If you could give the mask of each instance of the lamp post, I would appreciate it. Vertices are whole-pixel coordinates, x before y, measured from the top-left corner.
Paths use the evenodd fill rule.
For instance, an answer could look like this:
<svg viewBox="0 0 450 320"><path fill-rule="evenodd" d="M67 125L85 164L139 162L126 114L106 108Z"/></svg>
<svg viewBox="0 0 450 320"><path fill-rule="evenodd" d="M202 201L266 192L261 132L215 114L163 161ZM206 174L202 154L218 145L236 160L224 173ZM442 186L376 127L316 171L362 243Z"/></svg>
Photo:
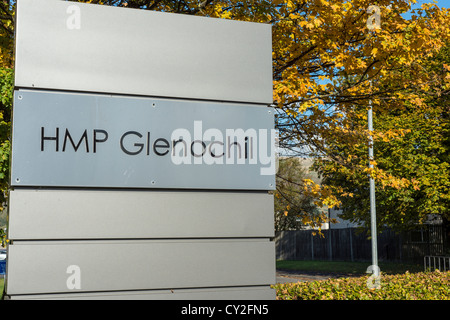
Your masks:
<svg viewBox="0 0 450 320"><path fill-rule="evenodd" d="M371 271L377 282L374 288L378 287L379 281L379 276L380 270L378 266L377 240L376 217L375 190L375 182L371 175L370 178L370 199L371 233L372 259L372 264L367 271ZM366 22L366 25L369 30L378 29L381 27L381 11L379 6L374 5L370 5L367 9L367 13L371 14ZM372 134L373 130L372 107L372 102L370 99L369 103L368 118L369 140L369 168L372 169L374 165L370 162L374 160L373 147L373 138ZM372 81L370 81L370 87L372 87Z"/></svg>
<svg viewBox="0 0 450 320"><path fill-rule="evenodd" d="M379 276L378 258L377 247L377 239L376 216L375 189L375 182L372 176L370 176L370 205L371 237L372 257L373 274L377 277ZM368 120L369 140L369 168L373 169L373 164L374 163L370 162L374 160L373 142L373 138L372 134L373 130L373 121L372 102L369 100Z"/></svg>

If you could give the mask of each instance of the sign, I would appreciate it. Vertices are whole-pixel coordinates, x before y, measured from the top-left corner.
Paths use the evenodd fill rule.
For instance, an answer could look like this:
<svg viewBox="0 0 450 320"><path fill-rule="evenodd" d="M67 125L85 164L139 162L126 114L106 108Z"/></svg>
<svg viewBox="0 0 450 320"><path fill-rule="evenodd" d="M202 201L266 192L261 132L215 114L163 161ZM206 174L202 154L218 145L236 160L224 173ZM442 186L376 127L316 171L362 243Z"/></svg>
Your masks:
<svg viewBox="0 0 450 320"><path fill-rule="evenodd" d="M272 103L272 52L271 25L151 11L62 1L18 0L17 7L15 86L23 88L37 88L154 96L258 103L266 105Z"/></svg>
<svg viewBox="0 0 450 320"><path fill-rule="evenodd" d="M267 191L275 189L276 147L277 134L274 128L274 110L268 107L272 102L271 25L56 0L17 0L16 7L15 84L12 131L11 175L9 195L8 259L5 286L5 298L14 299L275 299L275 291L269 286L275 282L275 255L273 217L273 195Z"/></svg>
<svg viewBox="0 0 450 320"><path fill-rule="evenodd" d="M274 197L266 192L257 191L253 192L164 190L120 190L42 189L16 188L9 194L10 204L9 209L12 213L8 222L9 238L17 240L30 240L63 239L67 240L100 239L134 239L227 238L274 237L273 217Z"/></svg>
<svg viewBox="0 0 450 320"><path fill-rule="evenodd" d="M267 190L275 188L275 172L276 162L274 146L276 137L273 110L246 105L195 101L127 97L86 94L59 93L40 91L20 90L15 93L14 108L12 160L12 186L25 186L148 188L231 189Z"/></svg>
<svg viewBox="0 0 450 320"><path fill-rule="evenodd" d="M215 240L211 239L191 239L189 240L149 240L71 241L67 242L57 241L33 243L18 243L10 246L8 253L8 294L13 294L99 292L124 290L166 289L181 288L268 285L275 282L274 243L261 239L246 240L242 239ZM74 275L79 275L78 279L74 279Z"/></svg>

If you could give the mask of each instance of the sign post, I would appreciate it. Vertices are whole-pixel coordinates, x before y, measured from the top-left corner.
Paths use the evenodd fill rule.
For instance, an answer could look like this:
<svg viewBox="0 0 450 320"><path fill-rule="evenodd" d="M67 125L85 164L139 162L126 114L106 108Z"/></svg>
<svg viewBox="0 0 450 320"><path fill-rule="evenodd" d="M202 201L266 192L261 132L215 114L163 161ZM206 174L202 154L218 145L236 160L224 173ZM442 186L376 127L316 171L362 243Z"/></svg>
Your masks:
<svg viewBox="0 0 450 320"><path fill-rule="evenodd" d="M271 29L269 25L51 0L17 0L15 88L13 111L11 185L9 198L8 261L5 286L8 299L275 299L275 291L269 287L275 282L275 255L273 217L273 197L267 191L275 189L275 144L274 115L270 105L272 100Z"/></svg>

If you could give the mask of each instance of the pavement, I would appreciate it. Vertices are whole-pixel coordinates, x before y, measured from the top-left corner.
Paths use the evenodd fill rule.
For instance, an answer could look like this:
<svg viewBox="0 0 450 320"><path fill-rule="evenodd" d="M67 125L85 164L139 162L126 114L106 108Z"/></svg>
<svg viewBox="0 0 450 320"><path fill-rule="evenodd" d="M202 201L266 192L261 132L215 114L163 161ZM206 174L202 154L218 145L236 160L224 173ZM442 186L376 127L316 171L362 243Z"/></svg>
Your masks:
<svg viewBox="0 0 450 320"><path fill-rule="evenodd" d="M293 270L289 270L277 269L276 272L276 282L279 283L304 282L315 281L326 280L331 278L350 277L355 275L344 274L336 273L331 273L309 272L297 271Z"/></svg>

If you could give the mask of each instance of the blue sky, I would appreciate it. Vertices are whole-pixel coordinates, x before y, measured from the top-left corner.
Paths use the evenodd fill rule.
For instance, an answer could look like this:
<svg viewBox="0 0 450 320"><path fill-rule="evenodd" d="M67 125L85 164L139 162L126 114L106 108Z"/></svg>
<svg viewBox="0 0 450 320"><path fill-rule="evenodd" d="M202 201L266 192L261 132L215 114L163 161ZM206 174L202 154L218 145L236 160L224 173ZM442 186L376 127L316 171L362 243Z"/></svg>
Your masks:
<svg viewBox="0 0 450 320"><path fill-rule="evenodd" d="M450 0L438 0L437 5L442 8L450 8ZM432 3L432 1L424 0L420 0L413 6L416 7L421 7L419 6L423 3Z"/></svg>
<svg viewBox="0 0 450 320"><path fill-rule="evenodd" d="M443 8L450 8L450 0L437 0L437 3L438 7ZM431 0L418 0L417 3L412 6L413 9L421 8L419 7L424 3L433 3L433 1ZM408 18L410 16L407 14L404 15L404 18Z"/></svg>
<svg viewBox="0 0 450 320"><path fill-rule="evenodd" d="M445 8L450 9L450 0L437 0L437 4L439 8ZM433 3L433 0L417 0L417 3L412 6L412 9L418 9L424 3ZM402 13L403 18L408 19L412 16L408 13L404 13L403 15Z"/></svg>

